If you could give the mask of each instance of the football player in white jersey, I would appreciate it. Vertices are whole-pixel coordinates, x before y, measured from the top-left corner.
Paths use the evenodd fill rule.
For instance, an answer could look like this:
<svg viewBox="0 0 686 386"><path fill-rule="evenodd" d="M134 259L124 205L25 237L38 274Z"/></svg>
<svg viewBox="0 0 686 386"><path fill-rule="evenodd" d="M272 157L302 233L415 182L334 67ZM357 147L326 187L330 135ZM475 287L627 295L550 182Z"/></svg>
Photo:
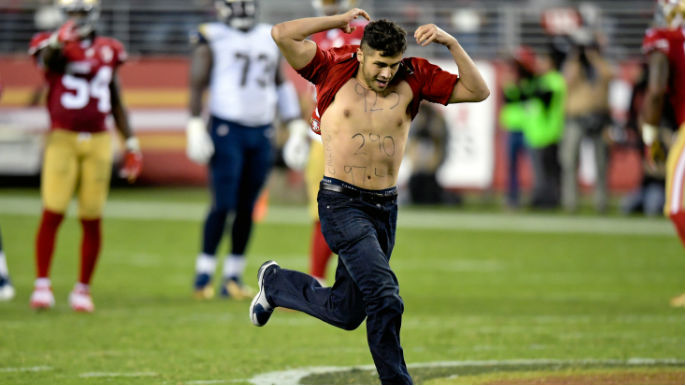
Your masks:
<svg viewBox="0 0 686 386"><path fill-rule="evenodd" d="M11 300L14 296L15 292L10 280L8 268L7 267L6 260L2 245L2 239L0 234L0 301L4 301Z"/></svg>
<svg viewBox="0 0 686 386"><path fill-rule="evenodd" d="M193 49L190 73L190 119L187 126L187 156L196 163L208 164L212 202L203 227L202 249L196 260L195 297L202 299L214 297L212 279L216 266L216 252L224 232L228 214L234 214L230 232L231 237L230 250L224 261L221 294L238 300L251 298L255 293L241 282L245 264L244 255L251 231L253 207L271 168L273 155L272 147L273 125L277 110L282 121L287 123L289 130L298 126L307 131L307 124L301 117L301 110L293 84L287 82L281 70L280 53L270 35L271 25L257 23L257 0L216 0L215 4L219 21L200 25L198 31L192 35ZM202 119L202 94L209 86L209 124Z"/></svg>

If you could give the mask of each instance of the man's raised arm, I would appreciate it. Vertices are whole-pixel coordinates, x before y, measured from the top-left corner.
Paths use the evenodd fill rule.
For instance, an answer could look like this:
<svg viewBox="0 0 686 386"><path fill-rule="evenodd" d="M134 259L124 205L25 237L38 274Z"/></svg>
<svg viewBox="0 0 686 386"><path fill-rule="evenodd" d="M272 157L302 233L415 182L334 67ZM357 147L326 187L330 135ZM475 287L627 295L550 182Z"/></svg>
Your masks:
<svg viewBox="0 0 686 386"><path fill-rule="evenodd" d="M355 8L343 14L328 16L297 19L278 24L273 27L271 33L272 37L280 49L285 58L292 67L296 70L302 69L311 61L316 52L316 45L311 41L305 39L315 33L335 28L339 28L347 33L351 33L355 29L350 24L356 17L363 17L369 20L369 15L363 10Z"/></svg>
<svg viewBox="0 0 686 386"><path fill-rule="evenodd" d="M455 38L432 23L418 27L414 34L415 39L419 45L425 46L433 42L446 46L452 55L459 71L460 79L456 84L448 103L469 102L478 102L487 98L490 94L489 89L473 61Z"/></svg>

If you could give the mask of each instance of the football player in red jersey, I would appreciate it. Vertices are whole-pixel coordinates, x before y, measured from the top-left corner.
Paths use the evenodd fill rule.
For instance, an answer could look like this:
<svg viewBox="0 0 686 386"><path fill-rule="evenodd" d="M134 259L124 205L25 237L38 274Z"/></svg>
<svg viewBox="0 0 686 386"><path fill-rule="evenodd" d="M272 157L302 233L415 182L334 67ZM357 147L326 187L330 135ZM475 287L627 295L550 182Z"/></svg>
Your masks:
<svg viewBox="0 0 686 386"><path fill-rule="evenodd" d="M121 43L115 39L99 36L95 30L99 5L97 0L58 0L57 4L68 19L55 33L39 33L31 41L29 51L43 71L48 86L47 105L51 123L46 143L41 180L41 193L43 204L43 212L36 239L37 280L30 301L31 308L50 309L55 303L50 283L49 274L57 230L75 190L78 198L78 214L83 230L79 279L69 297L71 309L82 312L92 312L94 308L89 287L101 246L101 217L108 192L112 165L111 137L106 128L105 119L111 112L118 130L125 140L124 166L120 171L121 176L133 181L141 171L142 161L139 144L129 125L127 113L122 103L116 71L126 59L126 53Z"/></svg>
<svg viewBox="0 0 686 386"><path fill-rule="evenodd" d="M284 147L284 160L291 169L300 170L304 167L308 199L308 210L313 221L310 246L310 268L309 273L313 276L323 285L325 284L326 268L332 253L322 234L319 219L317 205L317 194L319 190L319 183L324 175L324 168L323 149L320 136L311 133L303 132L291 132L288 140ZM368 22L364 19L356 19L350 23L354 30L348 34L339 28L318 32L312 35L311 39L323 50L338 47L349 44L354 45L359 45ZM356 6L356 0L314 0L313 5L318 16L329 16L344 12ZM312 96L312 105L307 107L306 111L312 111L315 117L316 96ZM311 92L315 94L314 86Z"/></svg>
<svg viewBox="0 0 686 386"><path fill-rule="evenodd" d="M642 49L648 60L648 87L642 114L643 123L641 129L643 139L650 157L654 156L659 145L657 138L659 125L664 103L670 104L675 115L678 131L670 148L667 159L665 213L672 221L683 244L684 238L684 104L684 0L658 0L656 7L657 26L647 30ZM684 306L684 294L671 300L673 306Z"/></svg>
<svg viewBox="0 0 686 386"><path fill-rule="evenodd" d="M3 250L1 232L0 235L0 301L11 300L14 296L15 292L10 280L8 268L7 267L6 258ZM2 79L0 76L0 98L1 100L3 90L2 83Z"/></svg>

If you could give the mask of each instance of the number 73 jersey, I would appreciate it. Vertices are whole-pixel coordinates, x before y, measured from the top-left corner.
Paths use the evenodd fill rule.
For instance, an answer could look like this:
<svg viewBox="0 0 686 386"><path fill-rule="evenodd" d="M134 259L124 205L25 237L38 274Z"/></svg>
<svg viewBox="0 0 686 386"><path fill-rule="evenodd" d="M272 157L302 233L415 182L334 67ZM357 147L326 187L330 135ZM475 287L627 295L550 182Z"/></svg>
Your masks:
<svg viewBox="0 0 686 386"><path fill-rule="evenodd" d="M272 123L275 117L277 104L276 73L279 63L280 53L271 36L271 26L266 24L258 24L253 28L245 32L232 28L221 22L213 22L200 25L196 33L190 36L193 44L208 44L212 52L212 68L209 87L210 91L209 104L210 113L214 116L248 126L260 126Z"/></svg>
<svg viewBox="0 0 686 386"><path fill-rule="evenodd" d="M115 39L97 36L92 40L69 42L63 47L62 52L67 61L64 73L54 71L43 67L45 78L48 84L47 106L51 121L51 129L62 129L79 132L100 132L106 130L106 117L111 112L110 87L115 69L125 61L127 55L121 43ZM30 44L29 53L33 55L40 55L40 49L46 46L50 33L39 33L32 40ZM40 67L43 61L38 60Z"/></svg>

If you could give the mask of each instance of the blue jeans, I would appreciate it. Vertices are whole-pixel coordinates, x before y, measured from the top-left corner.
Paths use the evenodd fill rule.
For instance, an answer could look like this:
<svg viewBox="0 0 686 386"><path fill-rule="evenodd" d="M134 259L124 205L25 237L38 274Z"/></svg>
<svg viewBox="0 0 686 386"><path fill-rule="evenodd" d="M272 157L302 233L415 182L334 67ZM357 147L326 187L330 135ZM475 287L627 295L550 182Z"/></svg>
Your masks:
<svg viewBox="0 0 686 386"><path fill-rule="evenodd" d="M404 305L399 293L398 280L388 264L394 246L397 217L397 194L395 188L377 191L361 189L332 178L324 177L318 196L319 213L323 235L334 253L339 255L334 285L329 288L322 287L313 277L300 272L284 269L270 270L266 276L264 286L267 298L274 305L299 310L330 324L348 330L356 329L366 317L368 344L382 384L411 384L412 380L407 370L400 342L400 328ZM341 191L331 191L332 187Z"/></svg>
<svg viewBox="0 0 686 386"><path fill-rule="evenodd" d="M519 183L518 162L520 155L526 154L526 151L523 132L512 131L508 132L507 141L508 174L508 180L507 201L508 205L515 207L519 206L520 187Z"/></svg>
<svg viewBox="0 0 686 386"><path fill-rule="evenodd" d="M209 163L209 175L212 203L203 228L203 254L214 255L223 235L228 213L235 213L231 234L231 254L241 255L245 252L252 229L252 213L254 205L270 171L273 159L271 139L272 125L250 127L211 116L210 125L210 134L214 144L215 151Z"/></svg>

